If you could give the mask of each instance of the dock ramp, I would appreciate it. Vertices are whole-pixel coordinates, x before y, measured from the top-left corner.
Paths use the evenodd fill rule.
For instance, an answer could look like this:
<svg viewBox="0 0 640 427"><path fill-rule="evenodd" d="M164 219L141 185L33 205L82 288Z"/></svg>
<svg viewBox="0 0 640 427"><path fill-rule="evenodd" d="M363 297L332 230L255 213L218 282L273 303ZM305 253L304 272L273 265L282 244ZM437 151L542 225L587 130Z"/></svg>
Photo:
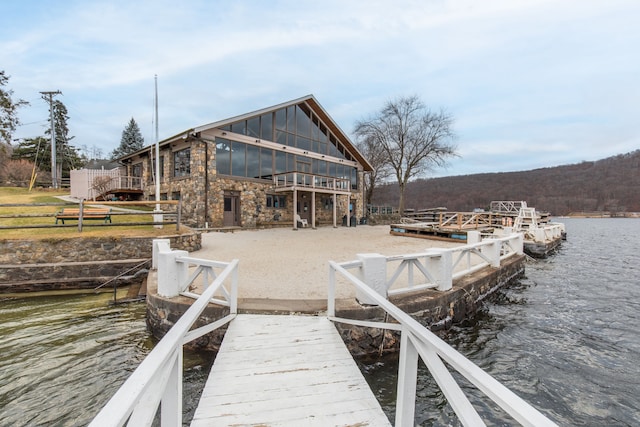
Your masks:
<svg viewBox="0 0 640 427"><path fill-rule="evenodd" d="M342 426L347 425L370 426L387 426L391 425L332 322L325 317L282 315L256 315L240 314L231 322L216 358L191 424L195 427L229 425L294 426Z"/></svg>

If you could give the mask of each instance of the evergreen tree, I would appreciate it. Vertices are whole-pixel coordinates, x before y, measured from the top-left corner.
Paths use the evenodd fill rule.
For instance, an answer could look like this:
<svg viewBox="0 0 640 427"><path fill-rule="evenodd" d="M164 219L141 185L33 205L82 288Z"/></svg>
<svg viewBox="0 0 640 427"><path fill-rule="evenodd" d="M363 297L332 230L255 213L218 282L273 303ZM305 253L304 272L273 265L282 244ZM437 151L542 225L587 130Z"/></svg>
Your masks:
<svg viewBox="0 0 640 427"><path fill-rule="evenodd" d="M55 129L57 177L62 178L68 178L70 175L70 170L82 167L84 163L76 148L68 142L74 138L68 136L69 131L67 123L69 118L66 107L61 101L54 101L52 104ZM51 137L40 136L35 138L27 138L15 147L12 154L12 159L18 159L27 160L35 164L40 170L51 172ZM45 133L50 136L50 126Z"/></svg>
<svg viewBox="0 0 640 427"><path fill-rule="evenodd" d="M11 141L13 133L20 122L17 116L17 109L22 106L28 105L28 102L21 100L14 101L11 97L14 91L5 89L3 88L8 82L9 78L2 69L0 71L0 143L7 144L11 144Z"/></svg>
<svg viewBox="0 0 640 427"><path fill-rule="evenodd" d="M143 148L144 144L144 140L140 130L134 118L131 119L125 129L123 130L120 145L111 153L111 160L114 160L125 155L132 153Z"/></svg>
<svg viewBox="0 0 640 427"><path fill-rule="evenodd" d="M57 176L60 178L68 178L70 175L69 170L80 168L84 163L77 150L70 142L74 137L69 135L68 121L69 119L67 108L61 101L56 100L52 103L53 111L53 117L55 129L56 155ZM50 140L51 127L44 133L48 135ZM50 172L50 163L47 167ZM48 145L50 152L50 142Z"/></svg>
<svg viewBox="0 0 640 427"><path fill-rule="evenodd" d="M50 171L51 167L51 158L50 139L41 136L34 138L26 138L14 148L11 158L15 160L25 160L36 164L39 169L46 171Z"/></svg>

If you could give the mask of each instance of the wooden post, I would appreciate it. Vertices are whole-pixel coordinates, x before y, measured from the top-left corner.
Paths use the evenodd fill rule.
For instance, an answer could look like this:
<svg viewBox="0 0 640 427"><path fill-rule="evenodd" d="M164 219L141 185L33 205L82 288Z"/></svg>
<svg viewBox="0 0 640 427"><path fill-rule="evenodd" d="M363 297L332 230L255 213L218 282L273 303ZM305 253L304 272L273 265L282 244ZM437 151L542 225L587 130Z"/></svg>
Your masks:
<svg viewBox="0 0 640 427"><path fill-rule="evenodd" d="M79 205L78 227L78 232L82 232L83 220L84 199L81 199Z"/></svg>
<svg viewBox="0 0 640 427"><path fill-rule="evenodd" d="M179 231L179 229L181 221L181 207L182 201L181 203L182 198L181 197L178 201L177 209L176 226L176 230Z"/></svg>

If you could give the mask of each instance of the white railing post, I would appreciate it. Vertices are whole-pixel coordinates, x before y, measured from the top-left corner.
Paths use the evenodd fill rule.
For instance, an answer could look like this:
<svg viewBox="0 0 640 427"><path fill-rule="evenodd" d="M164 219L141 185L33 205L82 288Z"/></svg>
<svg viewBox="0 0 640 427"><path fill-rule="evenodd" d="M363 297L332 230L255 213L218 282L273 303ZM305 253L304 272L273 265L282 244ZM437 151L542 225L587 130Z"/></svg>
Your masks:
<svg viewBox="0 0 640 427"><path fill-rule="evenodd" d="M171 251L169 252L158 252L158 294L163 297L169 298L178 296L181 291L180 286L185 282L188 277L188 264L176 261L177 257L188 256L188 251Z"/></svg>
<svg viewBox="0 0 640 427"><path fill-rule="evenodd" d="M387 298L386 267L386 257L376 253L369 253L365 254L356 254L360 262L361 260L360 276L362 281L373 290L385 298ZM360 291L356 289L356 298L360 304L377 305L375 301Z"/></svg>
<svg viewBox="0 0 640 427"><path fill-rule="evenodd" d="M395 427L414 427L416 395L418 360L418 352L415 346L408 336L410 332L403 329L401 336L397 388L397 393L395 423Z"/></svg>
<svg viewBox="0 0 640 427"><path fill-rule="evenodd" d="M516 237L512 240L514 249L518 255L523 255L524 253L524 234L522 233L516 233Z"/></svg>
<svg viewBox="0 0 640 427"><path fill-rule="evenodd" d="M497 240L486 240L483 245L480 249L481 253L489 260L490 260L489 265L492 267L496 268L500 267L500 253L501 243Z"/></svg>
<svg viewBox="0 0 640 427"><path fill-rule="evenodd" d="M537 228L533 230L534 238L535 241L544 243L545 241L545 232L543 228Z"/></svg>
<svg viewBox="0 0 640 427"><path fill-rule="evenodd" d="M426 252L430 255L426 258L426 266L428 271L431 272L437 285L437 290L442 291L451 290L453 281L452 252L444 249L430 249Z"/></svg>
<svg viewBox="0 0 640 427"><path fill-rule="evenodd" d="M176 349L176 354L170 368L170 375L162 396L161 407L161 427L180 427L183 425L182 418L183 381L183 349L180 347Z"/></svg>
<svg viewBox="0 0 640 427"><path fill-rule="evenodd" d="M161 252L170 252L170 239L154 239L152 247L152 269L158 269L158 254Z"/></svg>
<svg viewBox="0 0 640 427"><path fill-rule="evenodd" d="M482 239L481 238L481 234L479 231L475 230L469 230L471 231L467 231L467 244L471 244L480 243Z"/></svg>
<svg viewBox="0 0 640 427"><path fill-rule="evenodd" d="M333 267L330 262L329 267L329 284L328 291L327 314L328 317L335 317L335 283L336 273Z"/></svg>

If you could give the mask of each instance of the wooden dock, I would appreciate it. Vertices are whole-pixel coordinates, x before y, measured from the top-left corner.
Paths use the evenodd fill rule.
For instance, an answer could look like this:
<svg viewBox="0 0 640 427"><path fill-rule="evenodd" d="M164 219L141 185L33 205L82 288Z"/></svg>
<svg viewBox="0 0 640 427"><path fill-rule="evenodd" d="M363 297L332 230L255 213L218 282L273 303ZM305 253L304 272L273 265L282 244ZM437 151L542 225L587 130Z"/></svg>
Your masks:
<svg viewBox="0 0 640 427"><path fill-rule="evenodd" d="M252 425L269 426L387 426L391 425L331 321L324 317L261 315L240 314L231 322L216 358L190 426Z"/></svg>

